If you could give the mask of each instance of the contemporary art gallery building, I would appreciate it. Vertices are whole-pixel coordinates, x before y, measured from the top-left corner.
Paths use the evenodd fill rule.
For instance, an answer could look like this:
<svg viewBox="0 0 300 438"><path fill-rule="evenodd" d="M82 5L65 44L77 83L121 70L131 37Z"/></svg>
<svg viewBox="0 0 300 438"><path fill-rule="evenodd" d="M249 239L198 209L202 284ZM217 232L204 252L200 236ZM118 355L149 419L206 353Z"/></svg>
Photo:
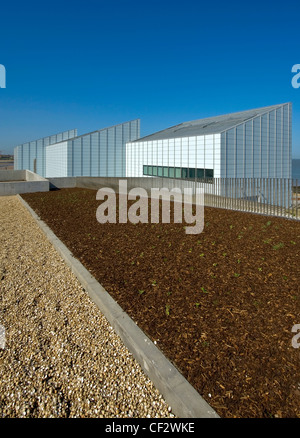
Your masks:
<svg viewBox="0 0 300 438"><path fill-rule="evenodd" d="M115 177L160 177L190 180L198 180L218 178L291 178L292 146L291 134L292 126L291 103L287 103L186 122L140 138L140 119L134 120L90 133L78 136L76 130L67 131L63 133L17 146L14 151L15 161L15 169L26 169L34 171L44 177L92 176Z"/></svg>
<svg viewBox="0 0 300 438"><path fill-rule="evenodd" d="M140 137L140 120L136 119L128 122L82 135L77 136L77 130L73 130L20 145L14 149L14 166L15 170L27 169L37 173L44 177L98 176L119 177L124 177L126 170L126 142L135 140Z"/></svg>
<svg viewBox="0 0 300 438"><path fill-rule="evenodd" d="M287 103L220 116L185 122L126 144L126 176L149 176L186 179L221 178L291 178L291 152L292 148L291 137L291 104Z"/></svg>

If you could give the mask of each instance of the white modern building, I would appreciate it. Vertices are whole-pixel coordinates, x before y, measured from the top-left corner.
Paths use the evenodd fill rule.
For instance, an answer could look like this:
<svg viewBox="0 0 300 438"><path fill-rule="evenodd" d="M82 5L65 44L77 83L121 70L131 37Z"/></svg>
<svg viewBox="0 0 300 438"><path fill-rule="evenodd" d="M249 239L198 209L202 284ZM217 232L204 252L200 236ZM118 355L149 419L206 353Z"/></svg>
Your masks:
<svg viewBox="0 0 300 438"><path fill-rule="evenodd" d="M206 178L291 178L292 147L291 134L292 119L291 114L291 103L277 105L225 115L186 122L155 133L126 144L126 176L131 177L147 176L196 180Z"/></svg>
<svg viewBox="0 0 300 438"><path fill-rule="evenodd" d="M26 169L34 171L44 177L94 176L113 177L161 177L195 181L204 179L209 180L221 178L291 178L292 148L292 112L291 103L276 105L182 123L144 137L140 139L140 119L134 120L79 136L76 129L15 147L15 169Z"/></svg>
<svg viewBox="0 0 300 438"><path fill-rule="evenodd" d="M68 131L19 145L14 150L14 170L30 170L46 178L57 177L89 176L108 177L124 177L126 170L126 142L134 140L140 137L140 120L136 119L131 121L78 136L76 129Z"/></svg>

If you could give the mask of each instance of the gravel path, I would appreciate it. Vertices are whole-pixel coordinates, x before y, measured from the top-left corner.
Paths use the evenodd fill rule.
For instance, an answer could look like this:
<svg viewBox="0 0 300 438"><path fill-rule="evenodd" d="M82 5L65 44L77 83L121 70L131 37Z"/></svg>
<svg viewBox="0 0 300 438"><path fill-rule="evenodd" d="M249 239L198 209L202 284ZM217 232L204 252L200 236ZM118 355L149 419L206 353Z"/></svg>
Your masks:
<svg viewBox="0 0 300 438"><path fill-rule="evenodd" d="M98 417L111 418L118 417L129 418L156 417L161 418L174 417L171 410L96 306L89 298L78 281L48 241L29 213L17 197L0 197L0 327L5 329L4 345L0 346L0 417Z"/></svg>

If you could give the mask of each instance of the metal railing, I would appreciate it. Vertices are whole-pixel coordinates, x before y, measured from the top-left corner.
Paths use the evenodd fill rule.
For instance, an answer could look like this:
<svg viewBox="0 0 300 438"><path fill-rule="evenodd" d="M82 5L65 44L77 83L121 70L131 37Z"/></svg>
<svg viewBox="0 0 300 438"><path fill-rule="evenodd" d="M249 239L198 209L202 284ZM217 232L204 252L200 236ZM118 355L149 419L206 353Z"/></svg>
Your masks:
<svg viewBox="0 0 300 438"><path fill-rule="evenodd" d="M202 189L204 193L204 206L223 208L233 210L257 213L267 215L296 219L300 219L300 191L299 180L295 179L275 178L212 178L197 180L187 180L158 177L154 178L149 177L143 178L126 178L129 184L136 187L143 187L149 190L154 187L171 189L175 187L180 189L183 193L184 188L192 188L195 195L197 189Z"/></svg>

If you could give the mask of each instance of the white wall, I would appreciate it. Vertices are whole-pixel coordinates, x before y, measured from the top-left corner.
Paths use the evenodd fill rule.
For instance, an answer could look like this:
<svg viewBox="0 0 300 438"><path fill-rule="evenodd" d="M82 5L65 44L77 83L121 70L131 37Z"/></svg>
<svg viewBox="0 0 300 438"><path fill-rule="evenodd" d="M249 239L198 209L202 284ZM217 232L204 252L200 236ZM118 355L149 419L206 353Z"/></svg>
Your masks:
<svg viewBox="0 0 300 438"><path fill-rule="evenodd" d="M143 165L178 167L214 169L214 178L220 177L220 161L221 139L220 133L211 135L161 140L130 142L126 143L126 176L131 177L143 177Z"/></svg>
<svg viewBox="0 0 300 438"><path fill-rule="evenodd" d="M56 144L52 145L46 147L46 177L68 177L68 141Z"/></svg>

